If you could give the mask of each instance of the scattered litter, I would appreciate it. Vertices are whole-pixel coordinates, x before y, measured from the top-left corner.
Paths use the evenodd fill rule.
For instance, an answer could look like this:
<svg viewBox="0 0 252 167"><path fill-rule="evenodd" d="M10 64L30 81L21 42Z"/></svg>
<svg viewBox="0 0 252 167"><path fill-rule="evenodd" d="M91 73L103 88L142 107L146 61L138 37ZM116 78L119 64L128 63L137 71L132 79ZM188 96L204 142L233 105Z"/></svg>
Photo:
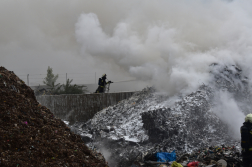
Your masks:
<svg viewBox="0 0 252 167"><path fill-rule="evenodd" d="M131 167L164 167L168 166L175 167L243 167L241 154L233 147L223 147L225 146L220 147L214 146L216 147L211 147L204 149L197 150L195 151L190 154L181 154L178 158L173 161L162 162L158 162L158 159L152 158L148 155L141 160L135 161L134 162Z"/></svg>
<svg viewBox="0 0 252 167"><path fill-rule="evenodd" d="M198 167L199 166L199 162L197 161L192 161L194 162L189 162L187 165L187 167Z"/></svg>
<svg viewBox="0 0 252 167"><path fill-rule="evenodd" d="M174 167L183 167L183 166L175 161L174 161L171 166Z"/></svg>
<svg viewBox="0 0 252 167"><path fill-rule="evenodd" d="M175 161L176 159L176 155L175 150L171 153L163 152L159 152L155 154L157 158L157 161L160 162L164 162Z"/></svg>

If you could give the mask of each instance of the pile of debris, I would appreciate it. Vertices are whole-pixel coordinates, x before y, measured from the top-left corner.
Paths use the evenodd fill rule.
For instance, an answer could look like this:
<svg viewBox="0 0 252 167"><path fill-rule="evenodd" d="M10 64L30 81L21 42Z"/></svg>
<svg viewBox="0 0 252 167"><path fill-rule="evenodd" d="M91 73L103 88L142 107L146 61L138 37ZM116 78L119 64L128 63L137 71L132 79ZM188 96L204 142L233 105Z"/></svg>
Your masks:
<svg viewBox="0 0 252 167"><path fill-rule="evenodd" d="M171 152L175 149L178 155L186 153L190 153L202 148L219 145L229 145L234 146L239 150L240 146L239 141L234 140L230 134L230 127L217 116L214 111L215 104L214 103L216 92L221 91L226 91L234 96L234 98L241 100L236 104L241 105L245 103L250 104L241 110L246 114L251 110L252 99L250 95L247 82L247 78L242 75L242 71L236 66L225 67L214 64L210 66L213 82L208 85L202 84L196 91L186 95L182 95L175 98L162 94L156 93L153 88L147 88L140 92L135 93L131 98L121 101L117 105L106 108L96 114L92 119L87 122L77 123L71 127L74 132L80 134L90 148L102 148L111 153L110 159L107 159L112 166L129 166L139 157L145 157L146 154L160 152Z"/></svg>
<svg viewBox="0 0 252 167"><path fill-rule="evenodd" d="M175 159L171 156L164 156L162 160L158 156L163 153L148 154L142 159L137 159L139 160L135 161L131 167L139 167L146 166L144 167L158 166L162 165L162 167L172 166L173 162L175 161L184 167L192 167L190 166L199 167L231 167L242 167L242 158L240 153L238 149L234 146L230 147L224 145L220 147L216 146L203 149L196 150L189 154L185 154L177 155L177 157L175 152ZM172 153L165 153L169 155L174 154L174 152Z"/></svg>
<svg viewBox="0 0 252 167"><path fill-rule="evenodd" d="M194 152L189 155L185 155L181 156L178 160L179 163L180 161L182 165L188 165L188 163L196 161L200 162L199 165L204 166L209 165L216 166L214 165L228 166L233 167L233 166L237 167L241 167L242 165L242 158L239 149L238 149L234 146L229 147L224 145L220 147L214 146L216 147L210 147L205 149L201 149Z"/></svg>
<svg viewBox="0 0 252 167"><path fill-rule="evenodd" d="M0 99L0 158L0 166L58 166L71 167L69 166L102 167L108 166L103 156L99 153L91 150L84 144L79 135L73 134L67 126L61 120L54 117L50 110L45 107L40 105L36 100L33 90L29 87L12 72L7 70L3 67L0 67L0 90L1 94Z"/></svg>

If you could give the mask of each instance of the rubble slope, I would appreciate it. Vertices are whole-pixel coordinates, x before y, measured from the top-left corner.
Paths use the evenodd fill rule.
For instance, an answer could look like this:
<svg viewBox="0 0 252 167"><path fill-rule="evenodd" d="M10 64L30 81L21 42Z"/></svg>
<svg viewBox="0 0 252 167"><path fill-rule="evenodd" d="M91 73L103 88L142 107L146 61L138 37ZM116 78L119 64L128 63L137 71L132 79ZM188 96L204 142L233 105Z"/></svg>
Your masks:
<svg viewBox="0 0 252 167"><path fill-rule="evenodd" d="M95 166L107 166L106 162L102 155L92 151L84 144L79 135L73 134L67 126L60 119L56 119L49 109L39 104L36 100L33 90L29 87L12 72L7 70L3 67L0 67L0 90L1 94L0 99L0 158L0 166L66 166L82 166Z"/></svg>

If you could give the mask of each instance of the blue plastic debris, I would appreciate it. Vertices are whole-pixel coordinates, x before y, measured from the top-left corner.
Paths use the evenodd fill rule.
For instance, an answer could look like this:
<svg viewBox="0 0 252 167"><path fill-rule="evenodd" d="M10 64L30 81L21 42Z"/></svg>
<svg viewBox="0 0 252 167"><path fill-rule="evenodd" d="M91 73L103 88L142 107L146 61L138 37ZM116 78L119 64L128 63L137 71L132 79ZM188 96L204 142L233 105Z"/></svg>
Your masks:
<svg viewBox="0 0 252 167"><path fill-rule="evenodd" d="M175 149L174 151L170 153L166 152L160 152L156 153L156 157L158 162L163 162L176 161L176 156Z"/></svg>

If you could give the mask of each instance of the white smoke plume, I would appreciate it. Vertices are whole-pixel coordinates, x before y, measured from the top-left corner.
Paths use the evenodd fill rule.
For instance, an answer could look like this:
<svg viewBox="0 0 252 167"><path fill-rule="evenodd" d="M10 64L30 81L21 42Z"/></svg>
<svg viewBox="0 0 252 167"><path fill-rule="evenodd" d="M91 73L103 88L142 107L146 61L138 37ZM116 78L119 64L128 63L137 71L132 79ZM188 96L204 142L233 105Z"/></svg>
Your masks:
<svg viewBox="0 0 252 167"><path fill-rule="evenodd" d="M76 0L72 1L62 0L56 0L52 2L48 0L41 1L23 0L22 2L0 1L0 20L2 26L0 30L0 64L19 74L38 73L45 73L48 66L53 67L55 73L96 71L98 76L105 72L110 73L110 79L119 80L126 78L135 78L144 82L150 86L154 85L160 90L164 90L171 94L182 91L186 93L196 88L200 84L208 80L208 66L211 62L238 64L250 75L252 58L250 57L252 40L251 35L252 20L251 9L252 2L243 0L236 0L232 1L218 0L209 1L203 0L188 1L184 0L158 0L154 1L146 0L133 0L123 1L109 0L105 2L101 0L92 1L86 0Z"/></svg>
<svg viewBox="0 0 252 167"><path fill-rule="evenodd" d="M250 69L251 57L251 47L252 41L250 28L252 25L250 10L246 6L252 4L244 1L232 1L232 2L216 0L211 2L199 0L187 2L182 0L176 1L165 0L151 1L139 1L130 1L132 5L129 11L119 20L113 23L114 27L110 27L109 31L106 30L106 22L103 26L101 19L104 17L94 13L84 13L80 16L76 25L76 39L82 46L83 53L88 53L105 61L108 61L119 66L130 74L130 75L142 80L149 81L153 84L160 90L165 90L171 94L181 91L190 92L199 86L203 82L207 82L209 78L208 71L209 73L208 65L214 62L233 64L240 64L246 69ZM123 6L119 6L124 14Z"/></svg>
<svg viewBox="0 0 252 167"><path fill-rule="evenodd" d="M236 102L230 93L223 91L216 93L215 98L215 105L213 111L222 121L228 125L229 133L234 139L240 139L241 135L240 134L240 128L242 125L245 119L245 115L244 114L238 106Z"/></svg>

